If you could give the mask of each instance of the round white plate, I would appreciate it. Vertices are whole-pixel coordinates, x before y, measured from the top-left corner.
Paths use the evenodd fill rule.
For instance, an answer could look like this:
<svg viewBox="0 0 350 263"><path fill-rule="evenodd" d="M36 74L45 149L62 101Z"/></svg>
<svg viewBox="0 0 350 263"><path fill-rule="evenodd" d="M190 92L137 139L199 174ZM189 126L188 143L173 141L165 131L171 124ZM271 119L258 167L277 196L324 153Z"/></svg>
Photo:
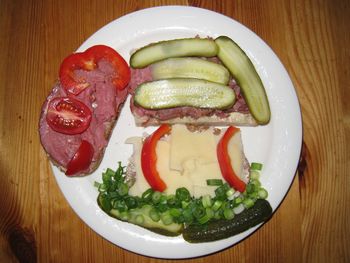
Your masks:
<svg viewBox="0 0 350 263"><path fill-rule="evenodd" d="M252 60L265 86L269 100L272 114L272 119L268 125L259 127L242 127L243 140L246 156L250 162L262 162L264 166L261 176L262 185L270 192L268 199L274 211L279 205L288 191L294 177L300 153L302 136L301 114L297 97L292 83L285 69L276 55L258 36L241 24L223 15L203 9L181 6L167 6L141 10L122 17L108 24L94 34L77 51L82 51L95 44L105 44L114 48L128 61L132 50L152 42L169 39L200 36L204 37L208 36L215 37L222 35L227 35L237 42ZM108 167L115 169L120 161L125 165L132 152L132 146L124 144L125 139L131 136L141 136L145 129L136 127L129 109L129 101L126 102L114 130L103 160L98 170L90 176L79 178L68 178L54 166L53 170L58 184L70 205L83 221L99 234L111 242L127 250L144 255L163 258L184 258L201 256L222 250L233 245L249 235L259 227L255 227L238 235L219 241L200 244L189 244L180 237L167 237L156 234L137 226L116 220L106 215L98 206L96 202L98 191L93 185L95 181L101 181L101 173ZM149 132L155 128L149 128L145 130Z"/></svg>

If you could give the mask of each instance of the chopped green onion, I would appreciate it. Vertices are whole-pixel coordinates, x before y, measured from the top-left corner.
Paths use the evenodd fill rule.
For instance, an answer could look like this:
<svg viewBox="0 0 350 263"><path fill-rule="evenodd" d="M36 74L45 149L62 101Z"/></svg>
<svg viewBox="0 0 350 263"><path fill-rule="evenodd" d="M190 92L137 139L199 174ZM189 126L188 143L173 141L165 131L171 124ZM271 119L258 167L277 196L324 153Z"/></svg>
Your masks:
<svg viewBox="0 0 350 263"><path fill-rule="evenodd" d="M206 207L206 214L211 218L213 218L215 213L214 210L208 207L207 209Z"/></svg>
<svg viewBox="0 0 350 263"><path fill-rule="evenodd" d="M267 190L263 189L265 188L260 188L258 192L258 197L262 199L266 199L268 197L268 193Z"/></svg>
<svg viewBox="0 0 350 263"><path fill-rule="evenodd" d="M102 183L104 184L100 184L98 190L100 193L106 192L108 188L106 184Z"/></svg>
<svg viewBox="0 0 350 263"><path fill-rule="evenodd" d="M206 214L200 218L198 218L198 222L201 224L204 224L208 222L211 218L208 214Z"/></svg>
<svg viewBox="0 0 350 263"><path fill-rule="evenodd" d="M228 184L226 183L216 189L215 192L216 197L220 200L225 200L226 198L226 193L230 188Z"/></svg>
<svg viewBox="0 0 350 263"><path fill-rule="evenodd" d="M112 208L111 202L109 197L105 194L101 194L100 192L99 202L100 200L100 205L102 206L103 210L109 212Z"/></svg>
<svg viewBox="0 0 350 263"><path fill-rule="evenodd" d="M155 222L158 222L160 220L160 216L158 212L157 213L156 208L155 210L154 208L150 210L149 214L150 218Z"/></svg>
<svg viewBox="0 0 350 263"><path fill-rule="evenodd" d="M162 214L161 217L161 221L162 221L164 225L168 225L172 223L173 223L173 219L171 215L168 213L166 212Z"/></svg>
<svg viewBox="0 0 350 263"><path fill-rule="evenodd" d="M190 202L182 201L181 203L181 207L184 209L188 207L189 203Z"/></svg>
<svg viewBox="0 0 350 263"><path fill-rule="evenodd" d="M211 196L209 195L206 195L202 196L202 204L204 208L210 207L212 205Z"/></svg>
<svg viewBox="0 0 350 263"><path fill-rule="evenodd" d="M223 211L219 210L215 212L214 215L214 219L221 219L221 212Z"/></svg>
<svg viewBox="0 0 350 263"><path fill-rule="evenodd" d="M150 188L146 190L142 195L142 199L143 199L148 202L149 201L151 200L153 192L152 188Z"/></svg>
<svg viewBox="0 0 350 263"><path fill-rule="evenodd" d="M122 196L124 196L128 194L129 189L128 185L124 183L120 183L118 186L118 194Z"/></svg>
<svg viewBox="0 0 350 263"><path fill-rule="evenodd" d="M203 217L205 215L205 211L204 207L200 206L196 206L193 210L192 212L194 217L198 219Z"/></svg>
<svg viewBox="0 0 350 263"><path fill-rule="evenodd" d="M221 206L223 202L219 200L216 200L213 205L212 208L214 211L217 211Z"/></svg>
<svg viewBox="0 0 350 263"><path fill-rule="evenodd" d="M259 180L253 179L250 181L250 184L252 184L257 188L259 188L261 186L261 182Z"/></svg>
<svg viewBox="0 0 350 263"><path fill-rule="evenodd" d="M108 191L110 194L114 192L114 190L115 192L118 186L118 182L116 181L112 181L108 183L109 187L108 186Z"/></svg>
<svg viewBox="0 0 350 263"><path fill-rule="evenodd" d="M207 179L206 181L208 186L219 186L223 185L223 181L220 179Z"/></svg>
<svg viewBox="0 0 350 263"><path fill-rule="evenodd" d="M181 201L174 196L175 195L170 195L167 201L168 206L171 207L181 207Z"/></svg>
<svg viewBox="0 0 350 263"><path fill-rule="evenodd" d="M249 176L251 180L259 180L260 176L260 173L259 172L255 170L251 170Z"/></svg>
<svg viewBox="0 0 350 263"><path fill-rule="evenodd" d="M127 207L130 209L136 208L138 205L137 200L138 199L132 196L129 196L124 199Z"/></svg>
<svg viewBox="0 0 350 263"><path fill-rule="evenodd" d="M230 203L226 201L224 201L222 205L221 209L224 210L227 208L231 208L230 205Z"/></svg>
<svg viewBox="0 0 350 263"><path fill-rule="evenodd" d="M258 189L255 189L257 190L253 192L248 195L248 197L254 201L255 202L258 198L259 197L258 193Z"/></svg>
<svg viewBox="0 0 350 263"><path fill-rule="evenodd" d="M252 164L251 162L251 167L249 167L253 170L256 170L261 171L261 170L263 166L261 163L259 163L253 162Z"/></svg>
<svg viewBox="0 0 350 263"><path fill-rule="evenodd" d="M225 219L229 220L233 218L235 214L234 213L232 209L226 208L223 213L225 218Z"/></svg>
<svg viewBox="0 0 350 263"><path fill-rule="evenodd" d="M176 223L180 223L181 224L185 222L185 219L183 215L182 214L178 217L174 218L174 222Z"/></svg>
<svg viewBox="0 0 350 263"><path fill-rule="evenodd" d="M109 168L102 174L102 183L94 182L94 187L98 188L99 193L98 202L100 206L104 211L117 218L140 225L144 224L147 219L167 225L174 223L183 224L181 223L190 224L194 223L201 224L205 224L212 219L218 220L220 219L229 220L246 209L248 209L254 205L257 199L267 199L268 193L261 185L259 178L262 165L258 163L252 163L250 173L250 182L247 184L245 193L240 193L229 186L224 180L218 179L209 179L206 181L208 186L217 186L215 190L215 198L209 195L205 195L198 198L192 196L188 189L181 187L176 190L175 194L167 195L151 189L147 189L141 196L142 197L129 195L129 189L131 186L125 176L126 172L124 168L119 161L119 166L115 172ZM136 210L128 211L131 209L140 209L140 211Z"/></svg>
<svg viewBox="0 0 350 263"><path fill-rule="evenodd" d="M108 168L107 168L106 172L102 174L102 179L104 183L108 183L111 182L112 178L113 177L115 173L112 169Z"/></svg>
<svg viewBox="0 0 350 263"><path fill-rule="evenodd" d="M179 217L182 213L180 209L176 208L171 208L169 211L170 215L174 217Z"/></svg>
<svg viewBox="0 0 350 263"><path fill-rule="evenodd" d="M184 222L189 223L191 223L193 220L193 215L191 210L189 209L185 209L183 212Z"/></svg>
<svg viewBox="0 0 350 263"><path fill-rule="evenodd" d="M115 171L113 169L109 168L107 168L105 173L109 176L111 176L111 177L115 175Z"/></svg>
<svg viewBox="0 0 350 263"><path fill-rule="evenodd" d="M169 206L165 203L159 203L157 206L157 210L160 212L164 212L168 210L169 208Z"/></svg>
<svg viewBox="0 0 350 263"><path fill-rule="evenodd" d="M249 194L255 192L256 188L254 184L250 183L248 183L246 187L246 193Z"/></svg>
<svg viewBox="0 0 350 263"><path fill-rule="evenodd" d="M159 203L166 204L167 202L167 196L163 194L160 196L160 198Z"/></svg>
<svg viewBox="0 0 350 263"><path fill-rule="evenodd" d="M110 192L110 190L108 194L110 199L119 199L120 197L120 195L116 192Z"/></svg>
<svg viewBox="0 0 350 263"><path fill-rule="evenodd" d="M243 198L239 196L235 198L233 202L234 206L237 206L242 203L243 199Z"/></svg>
<svg viewBox="0 0 350 263"><path fill-rule="evenodd" d="M120 212L127 211L128 208L125 201L123 200L113 200L113 203L112 204L113 208L119 210Z"/></svg>
<svg viewBox="0 0 350 263"><path fill-rule="evenodd" d="M252 207L254 205L254 201L252 199L248 198L247 198L243 200L243 204L246 209L247 207L247 209Z"/></svg>
<svg viewBox="0 0 350 263"><path fill-rule="evenodd" d="M166 196L167 200L170 200L175 199L175 195L174 194L170 194Z"/></svg>
<svg viewBox="0 0 350 263"><path fill-rule="evenodd" d="M184 187L182 187L177 189L176 188L176 192L175 194L176 198L180 200L181 201L188 201L186 202L190 201L191 197L189 190Z"/></svg>
<svg viewBox="0 0 350 263"><path fill-rule="evenodd" d="M227 198L230 199L231 198L232 199L235 192L236 191L232 188L230 188L226 193Z"/></svg>
<svg viewBox="0 0 350 263"><path fill-rule="evenodd" d="M154 193L153 191L152 198L152 202L155 204L159 203L161 199L162 193L157 191L155 191Z"/></svg>
<svg viewBox="0 0 350 263"><path fill-rule="evenodd" d="M114 179L117 181L118 181L123 178L123 174L125 174L124 169L124 168L121 164L121 162L118 162L118 167L114 175Z"/></svg>

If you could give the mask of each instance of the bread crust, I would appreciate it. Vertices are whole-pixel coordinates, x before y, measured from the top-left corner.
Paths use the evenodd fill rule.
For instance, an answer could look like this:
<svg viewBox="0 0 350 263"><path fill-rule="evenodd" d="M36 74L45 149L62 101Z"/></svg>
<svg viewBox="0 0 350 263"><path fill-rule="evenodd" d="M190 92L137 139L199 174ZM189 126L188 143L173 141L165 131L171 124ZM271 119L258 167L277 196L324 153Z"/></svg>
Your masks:
<svg viewBox="0 0 350 263"><path fill-rule="evenodd" d="M229 116L222 118L215 115L209 116L203 116L198 118L194 118L189 116L183 117L179 117L167 120L161 120L147 116L140 116L135 112L133 112L136 126L157 126L164 123L173 124L186 124L197 125L220 126L225 126L229 125L240 126L257 126L257 123L253 116L249 113L245 113L235 112L230 113Z"/></svg>

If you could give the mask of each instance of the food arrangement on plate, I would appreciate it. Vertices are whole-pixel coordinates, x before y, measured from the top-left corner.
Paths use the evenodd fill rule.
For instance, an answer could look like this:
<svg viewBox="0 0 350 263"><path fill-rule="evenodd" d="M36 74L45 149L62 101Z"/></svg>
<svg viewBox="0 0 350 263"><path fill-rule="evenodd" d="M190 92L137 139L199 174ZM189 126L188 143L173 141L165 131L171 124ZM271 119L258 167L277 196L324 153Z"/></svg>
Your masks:
<svg viewBox="0 0 350 263"><path fill-rule="evenodd" d="M267 199L268 194L259 181L262 164L248 161L245 155L239 126L268 125L270 118L270 109L264 86L250 59L234 41L225 35L215 39L198 37L160 41L137 49L130 57L130 68L123 58L112 48L101 45L93 46L84 52L71 54L61 63L59 80L43 105L39 123L39 131L42 144L51 161L69 176L81 176L90 174L95 171L103 157L105 149L124 102L130 95L130 109L135 119L135 124L142 127L157 126L153 133L130 138L125 142L133 145L134 151L125 167L120 162L117 170L107 169L102 175L102 182L94 182L99 192L97 201L102 210L116 219L134 224L160 234L170 236L182 235L185 240L192 243L208 242L223 239L242 232L269 219L272 214L272 209Z"/></svg>

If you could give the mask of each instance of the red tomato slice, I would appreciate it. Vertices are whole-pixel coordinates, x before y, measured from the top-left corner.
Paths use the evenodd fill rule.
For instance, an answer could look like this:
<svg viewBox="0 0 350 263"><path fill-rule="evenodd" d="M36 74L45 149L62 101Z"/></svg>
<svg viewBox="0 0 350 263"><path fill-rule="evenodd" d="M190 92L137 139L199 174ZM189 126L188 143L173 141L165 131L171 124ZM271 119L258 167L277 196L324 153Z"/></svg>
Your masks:
<svg viewBox="0 0 350 263"><path fill-rule="evenodd" d="M89 168L90 164L91 164L94 152L93 146L87 141L86 140L82 140L81 144L77 151L73 157L70 161L67 166L66 175L71 176L80 172L82 172Z"/></svg>
<svg viewBox="0 0 350 263"><path fill-rule="evenodd" d="M97 45L88 49L84 52L80 52L72 54L65 58L60 66L59 75L60 80L64 88L70 93L77 95L90 85L85 79L77 79L74 74L75 70L81 69L90 71L97 67L97 62L101 59L105 59L109 61L113 66L115 70L115 75L113 79L113 83L118 90L122 90L126 87L130 80L130 69L126 61L113 49L107 46L103 45Z"/></svg>
<svg viewBox="0 0 350 263"><path fill-rule="evenodd" d="M58 97L49 102L46 118L48 125L54 130L60 133L72 135L75 134L79 134L85 131L89 127L92 116L91 110L82 102L78 100L74 99L70 97Z"/></svg>
<svg viewBox="0 0 350 263"><path fill-rule="evenodd" d="M228 151L228 145L230 140L236 132L240 131L237 127L230 126L227 130L224 135L220 140L217 146L217 156L220 168L222 175L227 182L228 182L230 186L242 193L245 191L246 185L235 173L232 167L230 157Z"/></svg>
<svg viewBox="0 0 350 263"><path fill-rule="evenodd" d="M141 167L145 178L151 187L153 189L162 193L167 187L164 181L160 177L158 172L156 168L157 159L156 150L157 143L161 137L170 132L171 126L167 124L163 124L151 135L146 138L143 145L141 155Z"/></svg>

